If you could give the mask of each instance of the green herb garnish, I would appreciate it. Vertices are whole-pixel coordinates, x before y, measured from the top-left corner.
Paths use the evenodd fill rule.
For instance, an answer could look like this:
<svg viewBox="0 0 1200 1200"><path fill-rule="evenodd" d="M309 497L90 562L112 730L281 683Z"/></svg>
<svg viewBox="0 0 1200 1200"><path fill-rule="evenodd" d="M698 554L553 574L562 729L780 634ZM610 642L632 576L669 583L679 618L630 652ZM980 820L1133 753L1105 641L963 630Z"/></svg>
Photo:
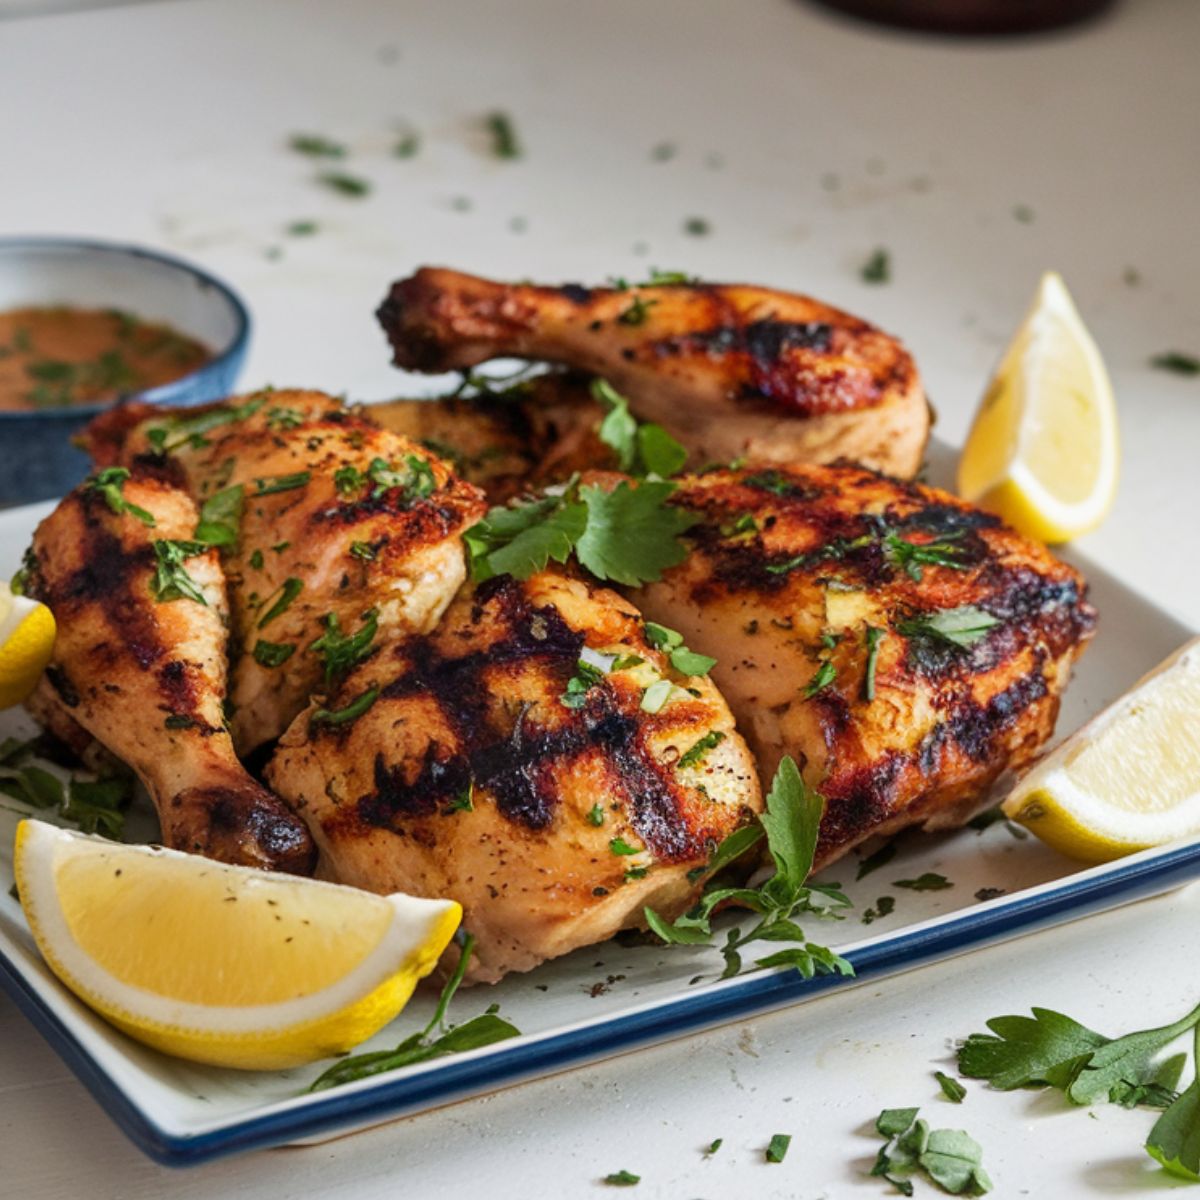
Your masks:
<svg viewBox="0 0 1200 1200"><path fill-rule="evenodd" d="M311 472L306 470L299 472L271 477L259 478L254 481L256 487L255 496L260 497L297 489L305 486L311 481Z"/></svg>
<svg viewBox="0 0 1200 1200"><path fill-rule="evenodd" d="M996 626L1000 624L999 619L973 605L964 605L951 609L943 609L916 615L897 624L897 631L907 638L933 642L961 649L968 649L986 636Z"/></svg>
<svg viewBox="0 0 1200 1200"><path fill-rule="evenodd" d="M342 158L346 156L346 149L344 145L319 135L311 134L294 134L289 140L289 147L296 152L312 157L333 158Z"/></svg>
<svg viewBox="0 0 1200 1200"><path fill-rule="evenodd" d="M377 700L380 690L379 685L373 685L341 709L331 710L321 707L314 712L310 720L310 725L322 724L341 725L353 721L368 711Z"/></svg>
<svg viewBox="0 0 1200 1200"><path fill-rule="evenodd" d="M209 548L205 542L186 540L156 540L152 543L156 561L155 573L151 583L152 592L157 602L169 602L185 598L206 606L207 602L202 592L183 564L188 559L205 553Z"/></svg>
<svg viewBox="0 0 1200 1200"><path fill-rule="evenodd" d="M667 655L672 667L681 674L692 676L705 676L716 664L717 660L690 650L683 642L683 636L676 631L654 622L648 621L644 624L646 640L653 646L663 651Z"/></svg>
<svg viewBox="0 0 1200 1200"><path fill-rule="evenodd" d="M872 284L880 284L889 282L891 278L891 269L890 256L887 250L879 247L870 257L860 270L860 277L864 282Z"/></svg>
<svg viewBox="0 0 1200 1200"><path fill-rule="evenodd" d="M195 535L196 540L210 546L227 547L235 545L238 540L244 500L244 488L240 484L218 491L204 501L201 507Z"/></svg>
<svg viewBox="0 0 1200 1200"><path fill-rule="evenodd" d="M886 635L884 630L868 624L865 629L865 642L867 654L863 685L863 696L866 701L873 701L875 697L877 669L879 646Z"/></svg>
<svg viewBox="0 0 1200 1200"><path fill-rule="evenodd" d="M332 190L346 197L361 198L369 194L371 190L371 182L361 177L338 171L327 171L321 173L316 177L318 182Z"/></svg>
<svg viewBox="0 0 1200 1200"><path fill-rule="evenodd" d="M603 682L606 673L595 665L580 658L576 664L575 673L568 681L565 691L559 697L561 705L569 709L575 710L585 707L587 694L592 688Z"/></svg>
<svg viewBox="0 0 1200 1200"><path fill-rule="evenodd" d="M913 1194L911 1177L920 1171L946 1192L955 1195L979 1196L990 1191L993 1185L982 1165L982 1152L977 1142L962 1130L931 1130L926 1122L919 1118L919 1108L883 1110L876 1122L876 1130L886 1141L879 1151L869 1175L884 1178L906 1197Z"/></svg>
<svg viewBox="0 0 1200 1200"><path fill-rule="evenodd" d="M778 1164L784 1161L792 1139L790 1134L775 1134L771 1138L765 1153L766 1162Z"/></svg>
<svg viewBox="0 0 1200 1200"><path fill-rule="evenodd" d="M970 565L960 560L965 549L955 542L964 535L961 530L941 537L931 542L920 544L911 542L894 533L887 533L883 539L886 557L894 565L904 570L913 581L920 582L923 577L922 565L937 565L959 570L968 570Z"/></svg>
<svg viewBox="0 0 1200 1200"><path fill-rule="evenodd" d="M100 492L112 512L118 515L127 512L148 527L155 527L156 521L153 515L146 510L126 500L123 494L124 483L130 478L130 471L122 467L110 467L99 472L85 483L86 489Z"/></svg>
<svg viewBox="0 0 1200 1200"><path fill-rule="evenodd" d="M324 685L327 690L339 678L345 675L368 655L378 627L378 611L373 608L361 614L362 623L358 631L352 635L341 632L337 615L330 611L320 619L325 632L308 647L322 658L324 665Z"/></svg>
<svg viewBox="0 0 1200 1200"><path fill-rule="evenodd" d="M253 650L253 656L256 662L263 667L274 668L282 665L292 656L296 649L295 644L279 643L274 643L258 638Z"/></svg>
<svg viewBox="0 0 1200 1200"><path fill-rule="evenodd" d="M323 1072L308 1088L308 1092L316 1092L449 1054L475 1049L520 1035L520 1030L490 1010L457 1026L447 1026L446 1017L449 1006L462 981L475 946L475 939L468 932L461 941L459 961L441 993L437 1007L430 1021L423 1029L403 1040L392 1050L369 1052L344 1058Z"/></svg>
<svg viewBox="0 0 1200 1200"><path fill-rule="evenodd" d="M514 159L522 156L522 149L517 137L511 117L503 111L495 110L486 116L486 125L492 139L492 149L495 156L502 159Z"/></svg>
<svg viewBox="0 0 1200 1200"><path fill-rule="evenodd" d="M1168 351L1156 355L1150 359L1150 365L1158 369L1184 376L1193 376L1200 375L1200 357L1176 351Z"/></svg>
<svg viewBox="0 0 1200 1200"><path fill-rule="evenodd" d="M858 867L856 875L856 881L860 880L889 863L895 856L897 850L894 842L887 842L881 848L860 861Z"/></svg>
<svg viewBox="0 0 1200 1200"><path fill-rule="evenodd" d="M613 1186L632 1186L637 1185L640 1181L641 1177L623 1169L609 1174L604 1177L603 1182L608 1185Z"/></svg>
<svg viewBox="0 0 1200 1200"><path fill-rule="evenodd" d="M711 231L711 225L709 221L704 218L698 217L689 217L684 221L683 228L684 232L691 236L707 236Z"/></svg>
<svg viewBox="0 0 1200 1200"><path fill-rule="evenodd" d="M268 599L274 598L274 602L264 615L259 619L257 628L261 629L284 613L301 593L304 586L300 579L290 576Z"/></svg>
<svg viewBox="0 0 1200 1200"><path fill-rule="evenodd" d="M819 667L804 689L805 698L811 698L829 686L836 680L837 672L836 668L831 661L826 660L821 662Z"/></svg>
<svg viewBox="0 0 1200 1200"><path fill-rule="evenodd" d="M894 881L893 886L919 892L946 890L953 887L953 883L943 876L932 872L926 872L916 878Z"/></svg>
<svg viewBox="0 0 1200 1200"><path fill-rule="evenodd" d="M942 1071L934 1071L934 1076L944 1096L954 1103L961 1104L967 1095L967 1090L960 1082Z"/></svg>
<svg viewBox="0 0 1200 1200"><path fill-rule="evenodd" d="M693 744L690 748L681 755L676 764L677 768L686 768L696 765L701 762L709 750L713 749L726 739L725 733L718 730L711 730Z"/></svg>
<svg viewBox="0 0 1200 1200"><path fill-rule="evenodd" d="M687 450L660 426L655 424L641 424L632 416L626 399L605 380L597 378L591 383L591 395L608 410L598 430L599 439L615 451L620 469L639 476L653 475L665 478L679 471L687 460Z"/></svg>
<svg viewBox="0 0 1200 1200"><path fill-rule="evenodd" d="M600 803L595 803L586 815L586 819L589 824L596 827L603 826L605 819L604 811Z"/></svg>

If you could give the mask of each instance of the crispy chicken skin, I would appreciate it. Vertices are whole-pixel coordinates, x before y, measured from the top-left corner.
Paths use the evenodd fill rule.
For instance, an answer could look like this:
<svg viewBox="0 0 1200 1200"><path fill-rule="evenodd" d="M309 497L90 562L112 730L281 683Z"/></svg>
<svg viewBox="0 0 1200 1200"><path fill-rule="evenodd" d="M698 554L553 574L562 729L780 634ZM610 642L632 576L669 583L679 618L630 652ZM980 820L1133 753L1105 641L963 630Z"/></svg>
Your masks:
<svg viewBox="0 0 1200 1200"><path fill-rule="evenodd" d="M421 445L383 429L362 413L321 392L286 390L236 398L196 414L193 409L167 418L153 410L130 426L130 415L119 413L92 428L92 444L100 459L152 469L186 489L201 503L225 489L242 486L239 540L222 554L232 611L231 701L233 738L241 754L279 736L323 683L323 658L313 646L333 618L342 633L357 631L367 612L375 611L380 640L432 628L466 575L460 534L486 511L482 494Z"/></svg>
<svg viewBox="0 0 1200 1200"><path fill-rule="evenodd" d="M827 863L867 837L915 824L937 827L964 821L1002 771L1027 765L1051 734L1071 666L1093 631L1095 616L1080 574L990 516L937 489L894 481L853 466L807 467L725 470L684 478L673 501L696 513L692 554L658 582L632 593L646 617L677 628L693 648L719 658L711 673L755 755L762 778L770 778L783 754L792 754L827 801L817 859ZM959 646L929 630L930 616L966 606L983 611L985 631ZM920 560L946 558L955 565Z"/></svg>
<svg viewBox="0 0 1200 1200"><path fill-rule="evenodd" d="M467 369L495 357L514 357L561 365L603 376L628 397L637 416L660 423L691 451L693 464L744 457L770 462L826 462L845 457L900 477L911 477L919 468L931 420L914 362L898 341L860 319L804 296L758 287L691 282L615 288L607 287L509 285L441 268L424 268L394 284L378 312L399 366L420 371Z"/></svg>
<svg viewBox="0 0 1200 1200"><path fill-rule="evenodd" d="M153 518L153 528L129 512L114 513L100 492L85 485L72 492L36 530L26 586L29 593L49 606L59 627L53 659L29 706L67 744L87 753L87 734L136 770L156 805L165 844L234 863L307 873L316 855L304 823L242 769L223 721L228 611L223 577L215 550L203 551L186 558L186 571L204 599L155 600L152 584L156 570L155 541L192 539L198 510L187 494L160 479L136 477L125 480L123 496Z"/></svg>
<svg viewBox="0 0 1200 1200"><path fill-rule="evenodd" d="M335 711L375 693L369 709L345 723L321 722L310 708L289 729L268 769L268 780L308 821L321 852L321 871L361 888L456 898L479 945L470 978L488 982L642 923L645 904L674 917L692 902L702 884L687 873L704 865L714 845L762 808L761 794L749 753L713 683L680 675L647 643L642 619L630 603L604 587L553 570L520 582L506 575L463 589L434 632L384 646L350 676L326 703ZM635 656L574 695L567 691L585 647L601 655ZM641 709L643 688L662 677L678 685L657 713ZM702 738L718 743L684 758Z"/></svg>

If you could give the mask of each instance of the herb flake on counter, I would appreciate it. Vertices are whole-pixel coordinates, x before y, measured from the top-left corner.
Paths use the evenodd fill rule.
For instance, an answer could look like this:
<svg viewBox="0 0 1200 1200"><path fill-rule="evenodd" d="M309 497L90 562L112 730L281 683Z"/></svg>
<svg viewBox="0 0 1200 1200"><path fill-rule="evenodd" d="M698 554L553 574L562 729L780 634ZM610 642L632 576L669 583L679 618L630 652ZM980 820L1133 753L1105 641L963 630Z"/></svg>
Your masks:
<svg viewBox="0 0 1200 1200"><path fill-rule="evenodd" d="M723 1138L719 1137L711 1142L705 1149L704 1154L705 1157L710 1157L716 1154L723 1144Z"/></svg>
<svg viewBox="0 0 1200 1200"><path fill-rule="evenodd" d="M783 1162L789 1149L792 1136L788 1134L775 1134L771 1138L765 1153L765 1160L769 1163L778 1164Z"/></svg>
<svg viewBox="0 0 1200 1200"><path fill-rule="evenodd" d="M603 1182L610 1186L618 1186L625 1187L638 1185L642 1177L623 1169L619 1171L611 1173L604 1177Z"/></svg>
<svg viewBox="0 0 1200 1200"><path fill-rule="evenodd" d="M286 235L294 237L305 237L315 235L319 230L319 226L317 222L310 220L298 220L289 223L285 228Z"/></svg>
<svg viewBox="0 0 1200 1200"><path fill-rule="evenodd" d="M889 895L884 895L877 899L874 906L864 910L861 917L861 923L868 925L874 923L874 921L891 915L895 909L895 898Z"/></svg>
<svg viewBox="0 0 1200 1200"><path fill-rule="evenodd" d="M686 235L699 237L708 235L712 230L711 223L705 218L693 216L686 219L683 224L683 230Z"/></svg>
<svg viewBox="0 0 1200 1200"><path fill-rule="evenodd" d="M394 144L392 150L392 156L401 159L413 158L418 152L420 147L420 135L415 131L410 131L401 135Z"/></svg>
<svg viewBox="0 0 1200 1200"><path fill-rule="evenodd" d="M1012 213L1013 218L1020 223L1027 224L1033 223L1035 216L1034 210L1030 206L1023 204L1013 206Z"/></svg>
<svg viewBox="0 0 1200 1200"><path fill-rule="evenodd" d="M1150 360L1150 365L1155 368L1188 377L1200 375L1200 357L1176 351L1167 351L1154 356Z"/></svg>
<svg viewBox="0 0 1200 1200"><path fill-rule="evenodd" d="M331 190L341 195L352 198L361 198L367 196L372 189L371 182L361 177L338 171L327 171L316 175L316 181Z"/></svg>
<svg viewBox="0 0 1200 1200"><path fill-rule="evenodd" d="M498 159L516 159L523 156L523 149L517 136L514 123L510 115L501 110L494 110L486 116L485 123L492 140L492 152Z"/></svg>
<svg viewBox="0 0 1200 1200"><path fill-rule="evenodd" d="M967 1094L967 1090L960 1082L942 1071L934 1071L934 1076L944 1096L952 1102L961 1105Z"/></svg>
<svg viewBox="0 0 1200 1200"><path fill-rule="evenodd" d="M658 162L664 162L669 161L675 157L677 153L677 148L676 143L665 141L656 144L650 151L650 155L651 161Z"/></svg>
<svg viewBox="0 0 1200 1200"><path fill-rule="evenodd" d="M344 158L347 152L344 145L321 135L306 133L298 133L291 136L288 143L289 148L296 152L310 157L325 158Z"/></svg>
<svg viewBox="0 0 1200 1200"><path fill-rule="evenodd" d="M425 1027L402 1041L392 1050L369 1052L344 1058L323 1072L308 1088L308 1092L316 1092L449 1054L475 1049L520 1035L517 1028L491 1010L456 1026L446 1024L446 1016L451 1002L461 983L474 950L475 940L468 932L461 942L459 961L442 991L434 1015Z"/></svg>
<svg viewBox="0 0 1200 1200"><path fill-rule="evenodd" d="M885 1139L869 1175L886 1179L905 1197L913 1194L912 1176L921 1171L943 1190L954 1195L980 1196L992 1190L993 1183L982 1165L982 1150L976 1141L962 1130L931 1130L927 1122L921 1119L917 1108L883 1110L876 1120L876 1132Z"/></svg>
<svg viewBox="0 0 1200 1200"><path fill-rule="evenodd" d="M877 248L860 269L860 279L869 284L883 284L891 281L891 264L889 252L883 248Z"/></svg>

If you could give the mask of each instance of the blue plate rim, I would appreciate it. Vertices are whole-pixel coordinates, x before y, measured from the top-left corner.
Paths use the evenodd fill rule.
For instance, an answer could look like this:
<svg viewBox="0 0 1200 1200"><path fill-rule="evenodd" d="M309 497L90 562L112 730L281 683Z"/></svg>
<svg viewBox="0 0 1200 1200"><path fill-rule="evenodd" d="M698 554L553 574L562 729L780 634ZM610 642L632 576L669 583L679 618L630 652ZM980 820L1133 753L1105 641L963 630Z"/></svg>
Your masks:
<svg viewBox="0 0 1200 1200"><path fill-rule="evenodd" d="M8 249L71 249L151 260L184 271L204 286L213 289L229 304L234 316L235 332L228 346L195 370L169 383L130 394L126 399L158 405L168 404L192 390L196 380L220 374L244 355L248 349L253 323L248 307L233 287L203 267L173 254L132 243L65 235L0 235L0 256ZM31 417L76 421L95 415L113 406L107 403L58 409L20 410L0 410L0 422L17 421Z"/></svg>
<svg viewBox="0 0 1200 1200"><path fill-rule="evenodd" d="M855 977L822 976L806 981L791 969L755 972L720 986L520 1043L503 1045L475 1057L449 1058L418 1075L378 1076L378 1081L350 1091L332 1090L306 1105L238 1120L201 1133L181 1136L159 1127L104 1069L62 1019L45 1003L16 965L0 951L0 984L127 1137L152 1160L170 1167L192 1166L230 1155L378 1123L740 1019L791 1006L838 987L852 986L1180 887L1200 876L1199 839L1074 874L1056 884L1048 884L882 937L844 952L855 968Z"/></svg>

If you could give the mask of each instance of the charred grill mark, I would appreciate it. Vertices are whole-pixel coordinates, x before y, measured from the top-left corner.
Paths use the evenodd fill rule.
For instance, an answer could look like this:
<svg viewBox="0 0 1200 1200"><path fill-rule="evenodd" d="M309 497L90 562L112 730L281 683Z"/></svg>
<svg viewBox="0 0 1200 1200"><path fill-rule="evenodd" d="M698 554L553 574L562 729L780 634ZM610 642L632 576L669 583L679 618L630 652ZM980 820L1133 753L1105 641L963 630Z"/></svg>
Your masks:
<svg viewBox="0 0 1200 1200"><path fill-rule="evenodd" d="M77 708L81 701L78 691L63 667L56 665L47 667L45 672L47 679L65 706L69 708Z"/></svg>
<svg viewBox="0 0 1200 1200"><path fill-rule="evenodd" d="M557 293L574 304L582 306L591 303L593 296L592 290L577 283L565 283L556 289Z"/></svg>
<svg viewBox="0 0 1200 1200"><path fill-rule="evenodd" d="M835 774L826 780L821 789L827 804L820 828L818 856L857 837L886 820L897 807L897 798L906 766L906 756L894 750L890 750L869 762Z"/></svg>
<svg viewBox="0 0 1200 1200"><path fill-rule="evenodd" d="M703 330L661 338L651 344L651 353L659 357L672 357L685 353L700 351L712 357L723 357L730 354L746 354L758 368L774 367L789 350L800 349L824 352L830 348L831 326L821 322L790 322L766 319L748 323L733 321Z"/></svg>
<svg viewBox="0 0 1200 1200"><path fill-rule="evenodd" d="M209 736L218 731L198 714L198 706L203 685L197 678L198 670L195 664L173 658L158 669L156 677L158 690L171 717L191 719L189 728L198 732L203 736Z"/></svg>
<svg viewBox="0 0 1200 1200"><path fill-rule="evenodd" d="M583 707L567 714L555 728L536 725L523 707L509 730L497 730L488 720L488 696L481 677L487 668L540 661L565 684L576 667L584 636L569 628L554 607L532 607L518 582L502 575L478 586L470 618L477 624L487 616L505 628L505 635L490 647L455 658L440 658L427 638L412 639L405 647L409 670L381 691L384 700L427 693L434 698L454 732L456 747L430 747L415 778L407 780L403 764L388 765L381 754L374 759L374 792L358 800L356 809L363 822L394 829L398 821L430 818L473 783L493 796L499 813L514 824L536 832L548 828L557 814L557 767L592 751L602 752L625 799L632 826L659 861L685 860L704 848L680 816L676 794L642 741L640 719L619 710L619 698L608 685L592 688Z"/></svg>
<svg viewBox="0 0 1200 1200"><path fill-rule="evenodd" d="M984 764L995 752L994 744L997 737L1011 727L1026 709L1047 695L1048 686L1039 661L1037 667L991 698L984 706L969 701L956 706L948 722L949 734L964 754L974 762Z"/></svg>
<svg viewBox="0 0 1200 1200"><path fill-rule="evenodd" d="M889 522L899 532L920 531L930 534L934 539L967 531L997 528L1001 523L998 516L984 511L943 503L930 503L904 516L893 516L893 507L889 507Z"/></svg>

